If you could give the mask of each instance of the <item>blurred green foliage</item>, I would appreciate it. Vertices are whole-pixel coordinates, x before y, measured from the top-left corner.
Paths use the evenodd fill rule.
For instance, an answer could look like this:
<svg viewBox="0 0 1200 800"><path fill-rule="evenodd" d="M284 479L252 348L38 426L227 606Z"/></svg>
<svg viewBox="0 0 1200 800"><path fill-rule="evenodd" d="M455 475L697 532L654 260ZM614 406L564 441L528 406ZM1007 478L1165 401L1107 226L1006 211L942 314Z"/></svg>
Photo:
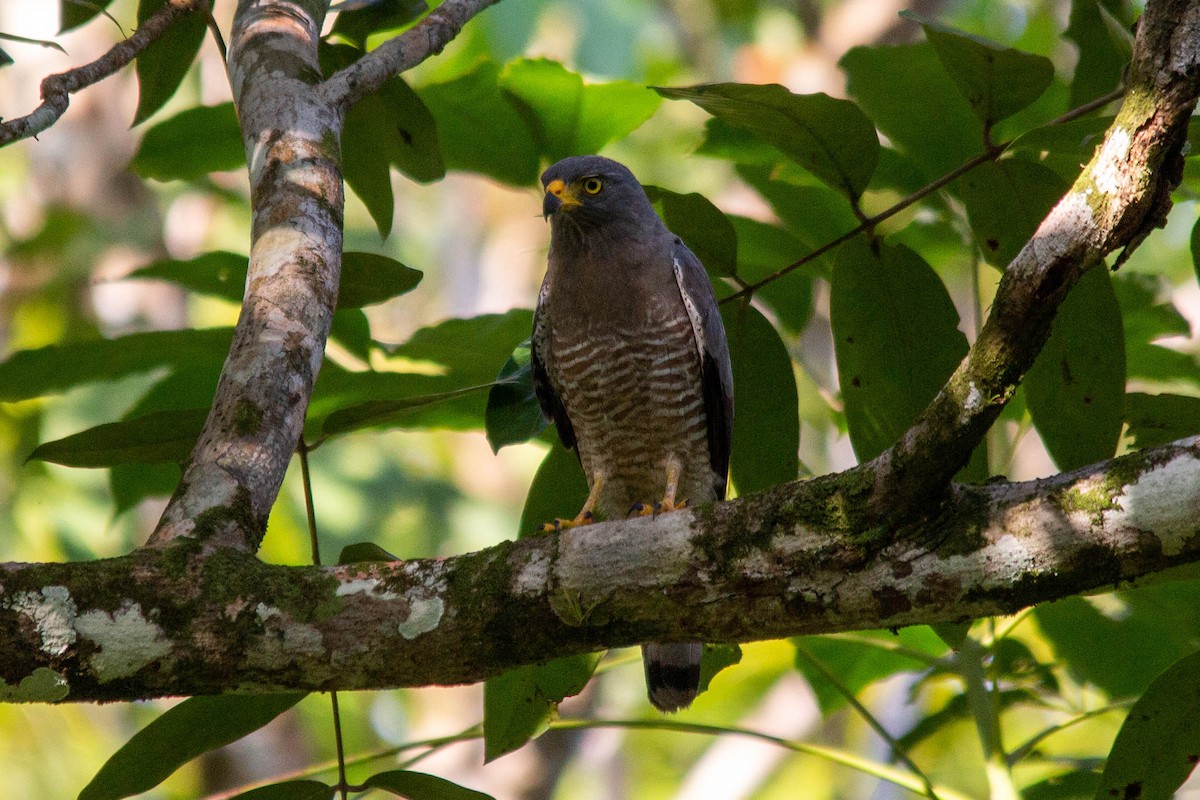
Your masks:
<svg viewBox="0 0 1200 800"><path fill-rule="evenodd" d="M351 110L341 142L350 197L339 314L308 418L313 497L323 560L438 556L536 532L539 522L575 513L587 491L581 473L539 418L528 383L527 339L544 241L534 190L539 169L564 155L602 150L633 166L666 221L703 260L722 298L755 285L754 302L725 304L739 402L731 482L742 493L841 468L886 449L939 387L979 328L999 276L1097 144L1110 119L1101 111L1057 125L1055 117L1116 87L1128 56L1133 9L1125 0L948 4L929 17L884 20L879 38L827 39L849 4L722 0L699 2L508 0L476 18L444 52ZM477 797L460 782L514 797L698 797L811 798L916 796L925 778L945 797L1089 798L1142 782L1143 798L1168 796L1187 774L1196 745L1200 582L1186 569L1155 585L1055 603L1008 619L975 620L957 652L926 627L752 644L708 654L710 688L689 711L665 722L649 716L633 657L620 653L525 668L462 694L424 690L341 697L345 743L370 796ZM122 554L143 541L207 412L244 286L249 219L242 144L217 57L194 20L137 60L138 99L90 112L139 123L119 164L92 145L96 119L0 152L0 520L0 560L78 560ZM1200 374L1196 360L1196 169L1190 163L1170 223L1114 274L1099 266L1069 295L1044 354L987 442L990 471L1021 480L1200 432ZM192 797L216 789L222 756L207 756L151 787L193 757L277 714L190 700L143 728L165 703L97 708L0 706L0 768L7 797L67 797L118 772L132 782L82 796ZM335 779L327 705L311 696L272 725L291 724L282 751L300 752L302 780L273 768L238 780L278 779L253 797L325 797ZM321 54L326 73L350 63L425 11L423 2L389 0L336 15ZM310 559L300 476L288 474L261 555L286 564ZM61 27L111 37L162 3L61 1ZM975 158L974 169L851 239L859 223ZM778 737L758 762L702 733L732 742L739 727ZM558 703L563 717L655 724L655 730L560 731ZM427 749L455 783L404 770ZM978 731L1000 729L1003 757L986 768ZM20 81L5 60L29 52L7 35L0 83ZM533 777L523 789L502 774L511 758ZM180 721L200 738L156 733ZM415 739L463 730L416 749ZM987 478L979 457L965 477Z"/></svg>

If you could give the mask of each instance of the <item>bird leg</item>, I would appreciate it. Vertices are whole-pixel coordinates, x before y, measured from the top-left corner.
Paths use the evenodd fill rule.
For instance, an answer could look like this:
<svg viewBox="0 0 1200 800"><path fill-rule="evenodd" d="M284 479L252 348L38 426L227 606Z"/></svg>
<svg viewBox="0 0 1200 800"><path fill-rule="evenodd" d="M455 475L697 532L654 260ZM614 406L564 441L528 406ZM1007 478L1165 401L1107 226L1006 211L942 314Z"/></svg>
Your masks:
<svg viewBox="0 0 1200 800"><path fill-rule="evenodd" d="M556 518L551 522L541 525L541 531L548 533L589 524L594 521L593 512L599 496L604 480L603 472L596 472L593 478L588 497L580 512L572 519Z"/></svg>
<svg viewBox="0 0 1200 800"><path fill-rule="evenodd" d="M688 499L676 501L679 479L682 472L682 466L677 456L672 455L667 459L666 470L666 483L663 497L661 501L651 506L645 503L636 503L630 508L628 516L656 516L660 513L682 509L688 507Z"/></svg>

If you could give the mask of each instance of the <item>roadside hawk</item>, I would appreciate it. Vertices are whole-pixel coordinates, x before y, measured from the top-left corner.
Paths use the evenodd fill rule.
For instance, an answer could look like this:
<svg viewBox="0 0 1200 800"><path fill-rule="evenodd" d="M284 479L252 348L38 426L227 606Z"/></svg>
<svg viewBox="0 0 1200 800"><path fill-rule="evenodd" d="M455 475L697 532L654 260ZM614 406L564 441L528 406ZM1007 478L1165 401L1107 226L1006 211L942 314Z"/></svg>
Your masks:
<svg viewBox="0 0 1200 800"><path fill-rule="evenodd" d="M545 414L555 422L562 443L576 452L589 484L589 498L574 520L556 520L550 527L568 527L592 522L593 512L607 518L664 512L725 497L733 415L733 386L727 342L711 285L700 261L659 219L640 184L626 167L605 157L585 156L564 159L543 172L544 214L552 226L548 265L534 317L532 371L537 398ZM689 706L698 691L701 643L645 644L643 650L649 699L661 711L675 711Z"/></svg>

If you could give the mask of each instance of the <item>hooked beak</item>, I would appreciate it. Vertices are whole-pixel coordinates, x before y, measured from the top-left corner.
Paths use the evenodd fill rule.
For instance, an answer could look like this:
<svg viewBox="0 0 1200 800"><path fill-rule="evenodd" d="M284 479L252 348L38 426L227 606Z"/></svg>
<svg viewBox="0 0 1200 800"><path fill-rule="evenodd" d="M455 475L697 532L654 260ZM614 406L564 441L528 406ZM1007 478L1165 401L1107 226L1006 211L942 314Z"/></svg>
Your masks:
<svg viewBox="0 0 1200 800"><path fill-rule="evenodd" d="M572 207L582 205L576 193L560 179L555 179L546 186L543 204L543 217L548 218L564 207Z"/></svg>

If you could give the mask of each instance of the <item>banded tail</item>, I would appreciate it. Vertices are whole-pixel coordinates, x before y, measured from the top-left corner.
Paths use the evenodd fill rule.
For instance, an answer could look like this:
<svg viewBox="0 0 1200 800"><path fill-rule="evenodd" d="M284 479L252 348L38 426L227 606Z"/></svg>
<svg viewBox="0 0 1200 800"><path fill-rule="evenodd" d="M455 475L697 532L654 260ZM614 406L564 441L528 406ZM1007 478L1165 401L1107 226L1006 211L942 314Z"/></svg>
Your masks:
<svg viewBox="0 0 1200 800"><path fill-rule="evenodd" d="M642 646L649 700L659 711L674 712L687 708L699 693L700 665L703 646L698 642L691 643L647 644Z"/></svg>

